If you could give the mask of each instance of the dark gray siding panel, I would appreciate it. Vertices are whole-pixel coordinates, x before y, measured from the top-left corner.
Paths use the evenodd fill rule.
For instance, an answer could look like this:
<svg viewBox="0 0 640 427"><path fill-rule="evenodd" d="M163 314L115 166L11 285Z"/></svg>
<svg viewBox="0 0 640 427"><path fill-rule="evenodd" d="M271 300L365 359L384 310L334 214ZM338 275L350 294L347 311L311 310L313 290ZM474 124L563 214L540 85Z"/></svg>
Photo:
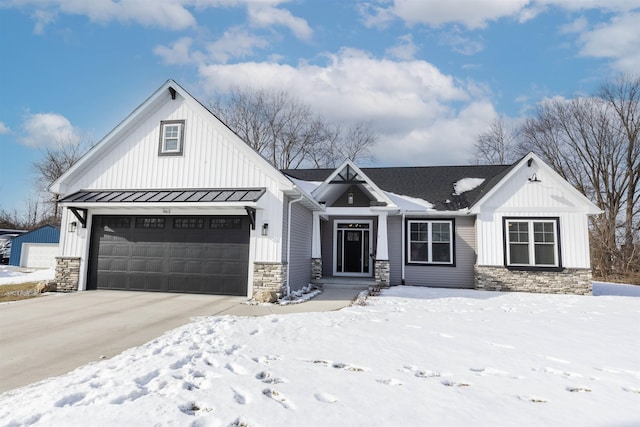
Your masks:
<svg viewBox="0 0 640 427"><path fill-rule="evenodd" d="M387 224L388 242L388 246L390 266L390 285L399 285L402 281L402 216L389 216Z"/></svg>
<svg viewBox="0 0 640 427"><path fill-rule="evenodd" d="M331 219L327 221L321 221L321 245L322 255L323 277L329 277L333 275L333 220Z"/></svg>
<svg viewBox="0 0 640 427"><path fill-rule="evenodd" d="M421 285L439 287L466 288L473 288L474 284L474 267L476 260L476 254L475 217L455 217L456 228L455 243L455 257L456 267L442 266L427 266L405 265L405 285Z"/></svg>
<svg viewBox="0 0 640 427"><path fill-rule="evenodd" d="M311 280L311 261L312 223L313 217L312 212L299 203L292 204L291 225L290 254L291 258L288 263L290 286L291 290L297 290L309 284Z"/></svg>

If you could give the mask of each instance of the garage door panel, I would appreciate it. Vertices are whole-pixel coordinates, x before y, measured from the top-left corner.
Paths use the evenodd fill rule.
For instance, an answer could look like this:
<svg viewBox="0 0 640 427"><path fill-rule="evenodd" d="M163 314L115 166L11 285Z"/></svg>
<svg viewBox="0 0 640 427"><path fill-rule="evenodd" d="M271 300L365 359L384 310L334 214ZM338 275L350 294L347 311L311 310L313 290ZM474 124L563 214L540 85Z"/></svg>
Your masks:
<svg viewBox="0 0 640 427"><path fill-rule="evenodd" d="M235 295L246 295L248 275L250 226L247 217L212 216L188 217L156 216L149 217L95 216L90 258L89 288L143 290L204 293Z"/></svg>

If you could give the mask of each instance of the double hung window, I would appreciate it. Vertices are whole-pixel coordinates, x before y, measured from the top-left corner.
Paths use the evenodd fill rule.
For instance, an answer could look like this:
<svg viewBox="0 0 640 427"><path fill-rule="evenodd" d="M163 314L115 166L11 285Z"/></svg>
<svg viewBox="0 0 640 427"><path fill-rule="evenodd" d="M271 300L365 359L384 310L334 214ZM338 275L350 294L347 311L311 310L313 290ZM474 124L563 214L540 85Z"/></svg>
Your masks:
<svg viewBox="0 0 640 427"><path fill-rule="evenodd" d="M408 220L408 253L407 262L411 264L424 264L453 265L454 261L453 236L454 225L452 220Z"/></svg>
<svg viewBox="0 0 640 427"><path fill-rule="evenodd" d="M162 155L182 155L183 151L183 141L185 120L172 120L170 121L161 121L160 131L159 154Z"/></svg>
<svg viewBox="0 0 640 427"><path fill-rule="evenodd" d="M530 219L512 218L510 219L505 219L506 255L506 266L521 267L560 267L559 256L558 219Z"/></svg>

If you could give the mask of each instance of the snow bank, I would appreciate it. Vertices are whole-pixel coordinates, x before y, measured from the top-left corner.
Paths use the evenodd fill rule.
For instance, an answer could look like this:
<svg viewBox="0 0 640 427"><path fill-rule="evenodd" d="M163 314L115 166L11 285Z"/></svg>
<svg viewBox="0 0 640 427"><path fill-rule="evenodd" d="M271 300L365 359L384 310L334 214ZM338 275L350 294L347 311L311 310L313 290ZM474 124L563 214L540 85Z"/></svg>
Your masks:
<svg viewBox="0 0 640 427"><path fill-rule="evenodd" d="M594 296L623 296L640 297L640 286L634 285L613 283L601 282L593 282L592 286L593 290L592 292Z"/></svg>
<svg viewBox="0 0 640 427"><path fill-rule="evenodd" d="M368 299L367 305L350 307L337 312L279 315L251 318L225 316L200 319L113 358L79 368L69 374L0 395L0 425L78 426L107 425L279 426L283 425L332 426L514 425L523 426L556 425L640 425L640 366L637 358L640 340L637 328L640 299L613 296L598 297L396 287Z"/></svg>
<svg viewBox="0 0 640 427"><path fill-rule="evenodd" d="M36 282L48 280L53 280L55 276L55 269L35 270L26 270L11 266L0 266L0 285L18 284L30 282Z"/></svg>

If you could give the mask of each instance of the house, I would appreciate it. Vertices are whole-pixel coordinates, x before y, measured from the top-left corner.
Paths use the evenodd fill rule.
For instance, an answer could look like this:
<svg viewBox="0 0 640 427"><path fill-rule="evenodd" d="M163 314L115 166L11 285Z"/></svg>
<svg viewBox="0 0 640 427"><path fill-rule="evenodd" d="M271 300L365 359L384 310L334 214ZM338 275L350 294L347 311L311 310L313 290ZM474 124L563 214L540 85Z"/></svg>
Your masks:
<svg viewBox="0 0 640 427"><path fill-rule="evenodd" d="M274 290L281 294L304 287L312 281L363 280L367 283L462 287L495 290L589 293L591 289L587 218L600 210L532 153L512 165L408 168L361 168L348 160L335 169L278 171L247 145L239 137L173 80L165 83L53 184L50 190L58 195L63 211L61 241L56 273L59 290L109 289L224 294L250 297L260 290Z"/></svg>
<svg viewBox="0 0 640 427"><path fill-rule="evenodd" d="M9 260L9 265L33 268L53 268L56 263L56 258L58 255L60 236L60 230L58 226L52 225L45 225L13 238L12 241L11 252Z"/></svg>

